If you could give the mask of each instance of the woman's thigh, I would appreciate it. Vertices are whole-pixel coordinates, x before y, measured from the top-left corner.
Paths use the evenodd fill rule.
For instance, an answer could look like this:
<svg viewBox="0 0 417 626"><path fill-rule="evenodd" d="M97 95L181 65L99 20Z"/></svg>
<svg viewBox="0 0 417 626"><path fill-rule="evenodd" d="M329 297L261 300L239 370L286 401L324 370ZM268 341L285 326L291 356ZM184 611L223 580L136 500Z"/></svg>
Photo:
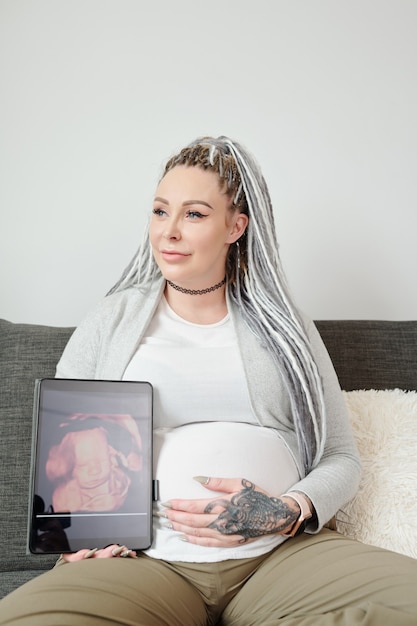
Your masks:
<svg viewBox="0 0 417 626"><path fill-rule="evenodd" d="M355 624L380 626L384 624L407 625L417 624L417 561L391 552L368 546L351 540L331 531L325 530L316 536L303 535L280 546L268 557L230 603L223 613L222 622L225 626L269 626L280 624L299 626L349 626Z"/></svg>
<svg viewBox="0 0 417 626"><path fill-rule="evenodd" d="M143 557L138 559L93 559L62 565L31 581L4 598L0 604L0 624L18 626L100 626L104 623L115 626L203 626L207 620L206 608L199 593L177 573L160 561Z"/></svg>

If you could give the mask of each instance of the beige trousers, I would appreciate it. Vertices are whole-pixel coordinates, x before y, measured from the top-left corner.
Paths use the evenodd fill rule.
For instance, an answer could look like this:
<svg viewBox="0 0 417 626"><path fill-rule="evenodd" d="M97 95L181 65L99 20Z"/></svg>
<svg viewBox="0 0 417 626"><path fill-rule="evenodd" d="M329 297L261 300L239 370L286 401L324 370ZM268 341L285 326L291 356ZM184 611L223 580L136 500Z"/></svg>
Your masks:
<svg viewBox="0 0 417 626"><path fill-rule="evenodd" d="M256 558L208 564L167 563L143 556L137 559L93 559L61 565L31 581L9 595L0 602L0 624L18 626L204 626L218 623L224 626L270 626L274 625L297 626L417 626L417 560L355 542L325 528L319 535L305 535L289 540L267 555Z"/></svg>

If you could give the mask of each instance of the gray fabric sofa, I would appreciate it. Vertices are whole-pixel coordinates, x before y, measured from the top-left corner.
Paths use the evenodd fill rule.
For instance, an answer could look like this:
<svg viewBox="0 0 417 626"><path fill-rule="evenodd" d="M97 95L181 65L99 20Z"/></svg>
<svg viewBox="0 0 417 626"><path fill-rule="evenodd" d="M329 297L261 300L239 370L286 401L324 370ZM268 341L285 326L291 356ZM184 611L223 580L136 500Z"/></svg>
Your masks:
<svg viewBox="0 0 417 626"><path fill-rule="evenodd" d="M43 555L31 555L26 553L26 535L34 380L38 378L54 376L56 364L73 329L24 324L16 324L0 319L0 531L0 598L53 565L56 557ZM417 390L417 321L403 322L368 321L319 321L317 326L328 349L343 389L347 391L359 389L392 389Z"/></svg>

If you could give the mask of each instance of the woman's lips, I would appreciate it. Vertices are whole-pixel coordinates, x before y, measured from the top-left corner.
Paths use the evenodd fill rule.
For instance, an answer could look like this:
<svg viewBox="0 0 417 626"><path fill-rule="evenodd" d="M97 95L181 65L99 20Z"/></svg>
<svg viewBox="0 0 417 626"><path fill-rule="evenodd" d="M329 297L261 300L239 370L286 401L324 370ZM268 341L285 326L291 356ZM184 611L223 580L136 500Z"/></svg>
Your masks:
<svg viewBox="0 0 417 626"><path fill-rule="evenodd" d="M177 251L161 251L161 256L165 261L170 262L176 262L181 261L188 257L189 255L188 253L184 253Z"/></svg>

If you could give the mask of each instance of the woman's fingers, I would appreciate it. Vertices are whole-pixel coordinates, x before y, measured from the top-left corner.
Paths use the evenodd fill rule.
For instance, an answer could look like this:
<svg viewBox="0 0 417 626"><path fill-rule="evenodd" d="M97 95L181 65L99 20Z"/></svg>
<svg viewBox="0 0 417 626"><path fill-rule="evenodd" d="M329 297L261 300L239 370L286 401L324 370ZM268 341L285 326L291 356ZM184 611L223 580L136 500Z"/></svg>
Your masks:
<svg viewBox="0 0 417 626"><path fill-rule="evenodd" d="M210 506L210 512L215 512L220 513L234 495L238 494L250 484L258 492L266 494L264 490L254 485L245 479L241 478L227 478L217 477L195 476L194 479L202 485L206 490L217 492L217 496L213 495L206 499L172 499L162 504L166 509L183 511L187 511L193 513L204 513L207 507Z"/></svg>
<svg viewBox="0 0 417 626"><path fill-rule="evenodd" d="M193 526L188 526L184 524L176 523L172 523L172 529L180 534L182 540L192 543L198 543L201 545L208 545L206 540L214 540L210 545L225 546L232 546L243 542L243 537L240 535L219 535L218 530L207 527Z"/></svg>
<svg viewBox="0 0 417 626"><path fill-rule="evenodd" d="M193 479L203 485L207 490L216 491L222 493L227 493L231 494L237 492L241 490L244 479L240 478L227 478L217 477L195 476Z"/></svg>
<svg viewBox="0 0 417 626"><path fill-rule="evenodd" d="M206 490L218 492L216 497L220 499L223 494L231 495L240 491L241 490L244 479L240 478L224 478L200 476L195 476L193 479L200 483ZM208 502L214 500L216 496L212 495L209 500L205 499L173 499L161 504L168 509L187 510L197 513L203 511Z"/></svg>
<svg viewBox="0 0 417 626"><path fill-rule="evenodd" d="M280 533L289 526L294 514L280 498L271 496L250 481L243 479L210 478L201 476L195 478L206 488L217 492L211 499L197 500L171 500L165 504L165 511L160 514L168 519L167 527L184 534L186 540L203 545L233 545L254 539L264 535Z"/></svg>
<svg viewBox="0 0 417 626"><path fill-rule="evenodd" d="M92 558L114 558L118 557L125 558L127 557L132 558L137 558L136 552L125 546L121 546L117 544L113 544L101 549L83 549L75 553L63 554L62 557L64 561L70 563Z"/></svg>
<svg viewBox="0 0 417 626"><path fill-rule="evenodd" d="M136 552L132 550L131 550L125 546L118 546L113 548L112 547L111 554L113 557L119 557L124 558L128 557L133 558L137 558Z"/></svg>
<svg viewBox="0 0 417 626"><path fill-rule="evenodd" d="M171 524L182 524L180 525L196 528L202 528L207 527L217 518L217 514L204 514L204 507L201 508L201 513L197 511L192 512L190 511L180 511L172 509L166 511L158 512L157 516L166 519Z"/></svg>
<svg viewBox="0 0 417 626"><path fill-rule="evenodd" d="M220 532L215 524L219 517L230 506L230 502L234 495L241 490L244 480L240 478L227 479L198 476L193 478L210 491L218 492L209 498L201 499L173 499L161 505L165 507L157 515L166 519L165 527L181 534L181 539L188 542L211 547L230 547L241 544L246 539L240 534L229 532Z"/></svg>
<svg viewBox="0 0 417 626"><path fill-rule="evenodd" d="M86 554L88 555L88 553L92 551L89 549L83 549L75 553L68 553L62 554L62 558L64 561L69 563L79 561L84 559ZM87 558L91 558L89 557L87 556Z"/></svg>
<svg viewBox="0 0 417 626"><path fill-rule="evenodd" d="M229 536L224 536L212 535L208 536L204 535L200 536L196 536L195 534L185 534L180 536L181 540L190 543L196 544L207 547L214 547L227 548L234 547L254 540L244 540L241 536L237 535Z"/></svg>

